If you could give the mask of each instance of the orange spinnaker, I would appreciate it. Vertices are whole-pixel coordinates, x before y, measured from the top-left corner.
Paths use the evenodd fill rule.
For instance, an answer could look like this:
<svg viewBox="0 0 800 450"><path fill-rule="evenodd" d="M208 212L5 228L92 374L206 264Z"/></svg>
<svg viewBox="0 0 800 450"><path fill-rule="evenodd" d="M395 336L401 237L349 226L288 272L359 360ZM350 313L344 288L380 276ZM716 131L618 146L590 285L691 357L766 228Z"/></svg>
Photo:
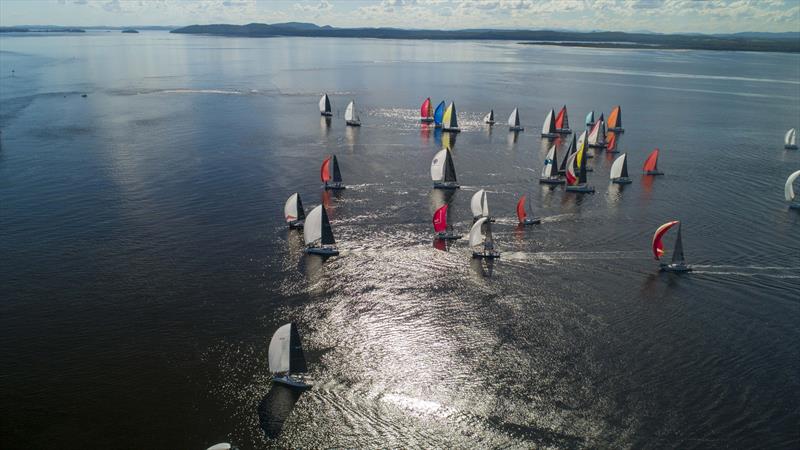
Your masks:
<svg viewBox="0 0 800 450"><path fill-rule="evenodd" d="M556 129L562 129L563 127L564 116L566 111L566 107L562 107L562 108L558 114L556 119L555 126Z"/></svg>
<svg viewBox="0 0 800 450"><path fill-rule="evenodd" d="M615 128L619 126L618 121L619 114L620 108L619 106L615 106L612 110L608 118L608 127L611 128Z"/></svg>
<svg viewBox="0 0 800 450"><path fill-rule="evenodd" d="M516 207L517 211L518 218L520 223L524 221L527 216L525 209L525 203L526 197L524 194L519 200Z"/></svg>
<svg viewBox="0 0 800 450"><path fill-rule="evenodd" d="M608 132L606 142L607 140L607 151L610 151L609 152L614 150L616 146L616 134L612 132Z"/></svg>
<svg viewBox="0 0 800 450"><path fill-rule="evenodd" d="M321 179L323 182L327 182L331 180L331 176L330 169L331 158L330 157L326 159L325 159L321 167Z"/></svg>
<svg viewBox="0 0 800 450"><path fill-rule="evenodd" d="M659 148L655 148L651 153L646 160L643 167L644 171L648 172L657 170L657 162L659 154Z"/></svg>
<svg viewBox="0 0 800 450"><path fill-rule="evenodd" d="M658 260L664 253L662 239L663 235L670 229L674 226L680 223L679 221L670 221L658 227L654 234L652 241L652 249L655 259Z"/></svg>

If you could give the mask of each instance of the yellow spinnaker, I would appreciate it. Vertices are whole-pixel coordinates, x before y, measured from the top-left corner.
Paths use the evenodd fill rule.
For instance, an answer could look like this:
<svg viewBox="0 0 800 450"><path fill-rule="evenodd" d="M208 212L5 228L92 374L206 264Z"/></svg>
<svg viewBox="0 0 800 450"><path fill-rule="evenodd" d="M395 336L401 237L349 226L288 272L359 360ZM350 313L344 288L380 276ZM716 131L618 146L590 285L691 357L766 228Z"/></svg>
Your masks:
<svg viewBox="0 0 800 450"><path fill-rule="evenodd" d="M453 107L453 106L452 102L447 108L443 116L443 123L445 127L449 126L451 119Z"/></svg>

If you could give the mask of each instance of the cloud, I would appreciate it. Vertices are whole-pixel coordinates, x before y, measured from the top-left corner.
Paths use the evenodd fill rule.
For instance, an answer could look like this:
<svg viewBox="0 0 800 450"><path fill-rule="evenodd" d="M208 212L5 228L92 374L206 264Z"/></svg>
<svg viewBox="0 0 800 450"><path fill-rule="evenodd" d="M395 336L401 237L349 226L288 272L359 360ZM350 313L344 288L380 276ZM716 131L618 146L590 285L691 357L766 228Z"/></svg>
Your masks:
<svg viewBox="0 0 800 450"><path fill-rule="evenodd" d="M321 0L315 4L303 4L295 3L293 7L297 10L310 13L319 13L331 10L334 6L327 0Z"/></svg>

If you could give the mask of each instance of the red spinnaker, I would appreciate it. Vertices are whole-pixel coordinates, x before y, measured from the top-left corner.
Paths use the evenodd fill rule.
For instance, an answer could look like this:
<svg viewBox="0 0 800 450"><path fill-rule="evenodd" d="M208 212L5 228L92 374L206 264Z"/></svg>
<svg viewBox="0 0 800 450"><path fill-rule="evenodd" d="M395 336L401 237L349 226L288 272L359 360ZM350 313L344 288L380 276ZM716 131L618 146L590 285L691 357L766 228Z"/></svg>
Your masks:
<svg viewBox="0 0 800 450"><path fill-rule="evenodd" d="M516 208L519 221L521 223L524 221L527 216L525 209L525 203L526 197L524 194L519 200Z"/></svg>
<svg viewBox="0 0 800 450"><path fill-rule="evenodd" d="M657 163L659 152L659 148L655 148L651 153L646 160L643 167L643 171L657 171Z"/></svg>
<svg viewBox="0 0 800 450"><path fill-rule="evenodd" d="M447 215L448 205L444 205L435 212L433 216L433 223L435 232L442 232L446 231L447 227Z"/></svg>
<svg viewBox="0 0 800 450"><path fill-rule="evenodd" d="M562 108L558 114L556 120L555 125L556 129L562 129L563 127L564 116L566 112L566 107L562 107Z"/></svg>
<svg viewBox="0 0 800 450"><path fill-rule="evenodd" d="M652 249L654 256L656 260L660 259L664 252L663 247L662 238L665 233L674 226L680 223L679 221L672 221L664 224L657 228L654 234L652 241Z"/></svg>
<svg viewBox="0 0 800 450"><path fill-rule="evenodd" d="M430 98L426 98L426 99L421 106L420 112L422 118L427 118L431 116L430 112L431 110L431 103Z"/></svg>
<svg viewBox="0 0 800 450"><path fill-rule="evenodd" d="M331 173L330 168L331 158L329 157L323 161L321 168L320 176L321 174L321 179L323 182L327 182L331 180Z"/></svg>
<svg viewBox="0 0 800 450"><path fill-rule="evenodd" d="M616 145L616 134L612 132L608 132L606 141L607 143L607 151L611 152L615 149Z"/></svg>

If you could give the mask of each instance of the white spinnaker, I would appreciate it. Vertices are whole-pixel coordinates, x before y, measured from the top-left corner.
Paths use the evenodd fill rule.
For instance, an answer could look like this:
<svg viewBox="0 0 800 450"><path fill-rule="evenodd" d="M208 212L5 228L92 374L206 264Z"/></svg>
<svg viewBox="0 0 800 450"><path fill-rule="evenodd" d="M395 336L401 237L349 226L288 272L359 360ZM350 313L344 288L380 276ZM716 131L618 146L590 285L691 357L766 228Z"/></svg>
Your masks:
<svg viewBox="0 0 800 450"><path fill-rule="evenodd" d="M327 94L324 94L321 98L319 102L319 108L321 113L324 112L326 112L326 102Z"/></svg>
<svg viewBox="0 0 800 450"><path fill-rule="evenodd" d="M322 238L322 210L323 206L320 205L311 210L311 211L307 216L304 223L304 236L305 244L308 245Z"/></svg>
<svg viewBox="0 0 800 450"><path fill-rule="evenodd" d="M626 156L626 154L623 154L617 158L613 163L611 167L610 174L610 179L618 178L622 176L622 171Z"/></svg>
<svg viewBox="0 0 800 450"><path fill-rule="evenodd" d="M347 106L345 113L345 120L348 121L358 121L357 117L354 101L351 100Z"/></svg>
<svg viewBox="0 0 800 450"><path fill-rule="evenodd" d="M518 127L520 123L519 120L518 108L515 108L509 117L508 122L508 126L511 127Z"/></svg>
<svg viewBox="0 0 800 450"><path fill-rule="evenodd" d="M577 176L574 171L574 163L576 158L578 154L578 152L574 153L572 153L569 157L566 163L566 169L570 176L577 178Z"/></svg>
<svg viewBox="0 0 800 450"><path fill-rule="evenodd" d="M550 131L551 124L552 118L551 112L548 112L546 115L542 130L542 134L548 134Z"/></svg>
<svg viewBox="0 0 800 450"><path fill-rule="evenodd" d="M482 201L484 197L485 190L481 189L474 194L471 199L470 206L473 216L474 217L478 217L483 215L484 208L483 207Z"/></svg>
<svg viewBox="0 0 800 450"><path fill-rule="evenodd" d="M494 116L493 111L492 109L489 113L488 112L484 118L484 122L490 122L494 121Z"/></svg>
<svg viewBox="0 0 800 450"><path fill-rule="evenodd" d="M589 144L596 144L598 139L598 135L600 130L600 121L596 122L595 123L590 132L587 139Z"/></svg>
<svg viewBox="0 0 800 450"><path fill-rule="evenodd" d="M785 144L788 145L796 145L796 131L793 127L792 129L788 130L785 136Z"/></svg>
<svg viewBox="0 0 800 450"><path fill-rule="evenodd" d="M469 243L470 247L474 247L483 244L482 225L486 222L487 218L484 217L476 221L473 225L470 231L469 236Z"/></svg>
<svg viewBox="0 0 800 450"><path fill-rule="evenodd" d="M444 177L445 164L447 155L447 150L443 149L436 154L433 159L431 165L431 177L433 181L442 181Z"/></svg>
<svg viewBox="0 0 800 450"><path fill-rule="evenodd" d="M297 220L298 216L297 201L298 193L293 193L287 200L285 204L284 211L285 218L288 223L292 221Z"/></svg>
<svg viewBox="0 0 800 450"><path fill-rule="evenodd" d="M290 344L291 324L285 324L278 329L274 334L270 342L268 354L269 368L272 373L287 372L290 370Z"/></svg>
<svg viewBox="0 0 800 450"><path fill-rule="evenodd" d="M206 449L207 450L230 450L233 446L229 443L218 443Z"/></svg>
<svg viewBox="0 0 800 450"><path fill-rule="evenodd" d="M800 177L800 169L790 175L787 180L785 186L785 197L786 201L792 201L795 197L795 193L793 188L793 184L798 177Z"/></svg>
<svg viewBox="0 0 800 450"><path fill-rule="evenodd" d="M555 163L554 159L555 149L555 145L553 145L546 156L545 161L541 174L542 177L549 177L551 172L551 165Z"/></svg>

